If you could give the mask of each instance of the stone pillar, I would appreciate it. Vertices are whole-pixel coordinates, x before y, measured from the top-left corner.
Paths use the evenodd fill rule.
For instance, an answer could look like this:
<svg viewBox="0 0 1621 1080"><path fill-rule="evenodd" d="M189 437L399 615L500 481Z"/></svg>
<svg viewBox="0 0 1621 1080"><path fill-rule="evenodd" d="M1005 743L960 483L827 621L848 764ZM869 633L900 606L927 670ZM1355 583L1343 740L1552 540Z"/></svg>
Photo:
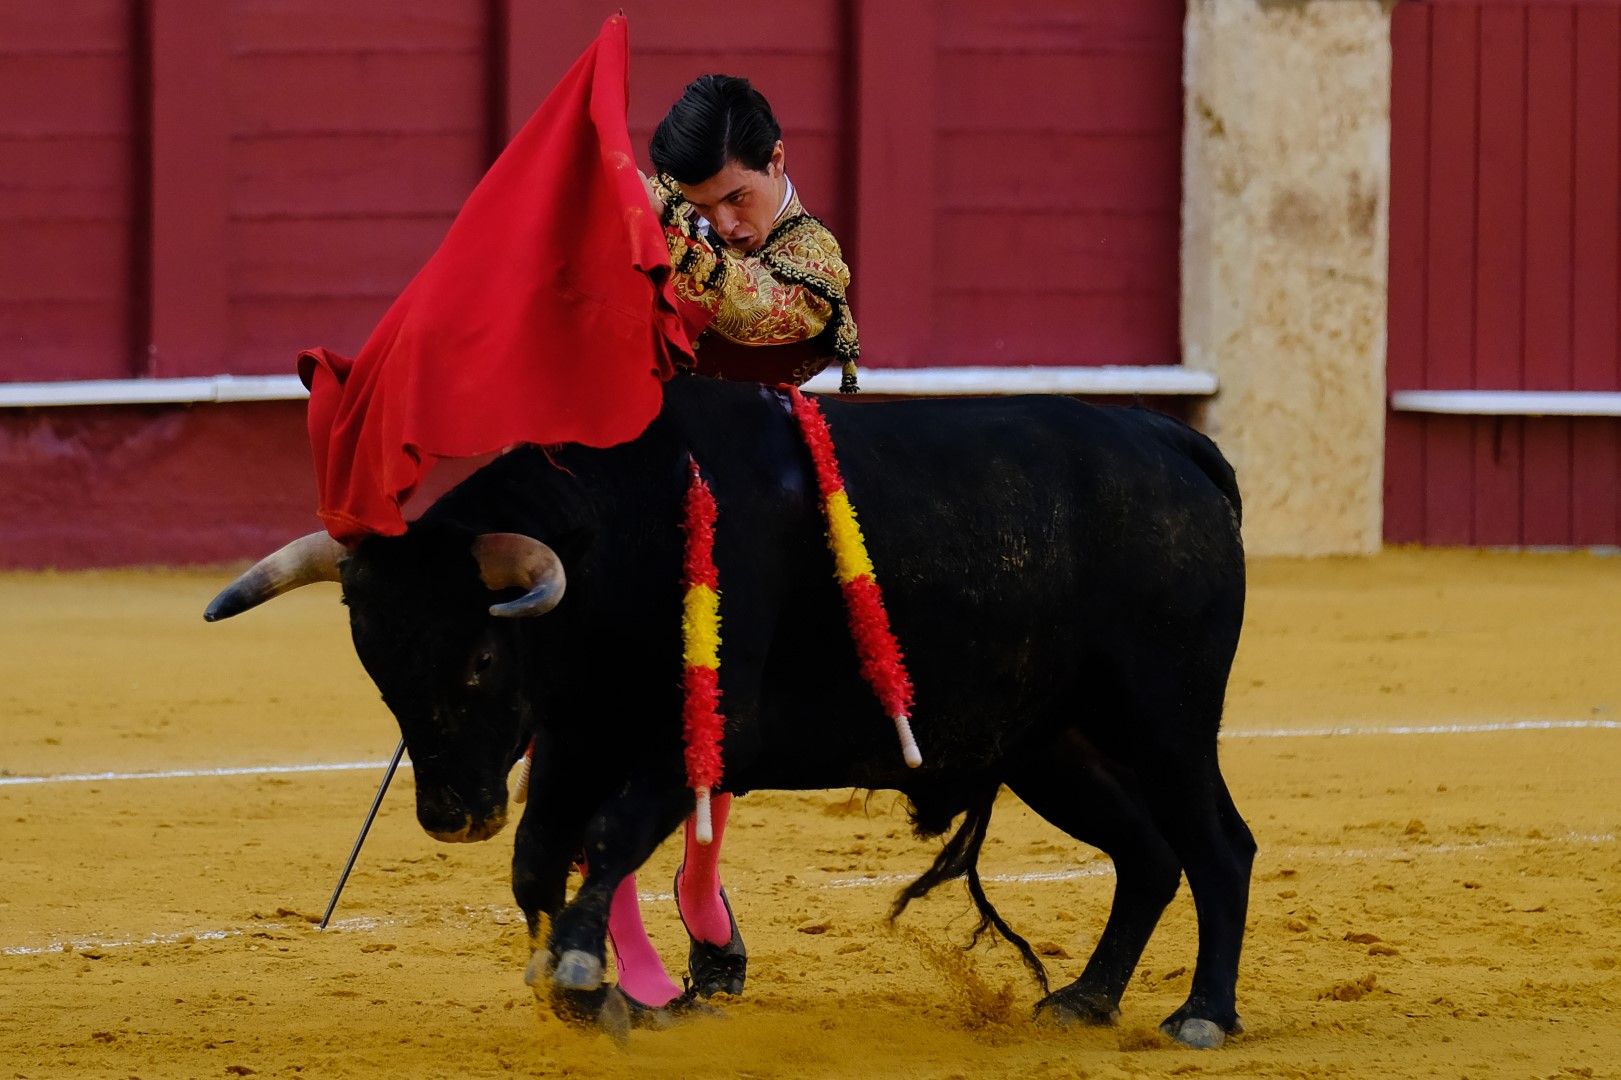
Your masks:
<svg viewBox="0 0 1621 1080"><path fill-rule="evenodd" d="M1185 107L1181 325L1185 365L1216 373L1221 387L1199 420L1235 465L1244 497L1246 545L1251 554L1329 555L1373 552L1381 543L1386 340L1390 66L1389 4L1375 0L1189 0L1185 28Z"/></svg>

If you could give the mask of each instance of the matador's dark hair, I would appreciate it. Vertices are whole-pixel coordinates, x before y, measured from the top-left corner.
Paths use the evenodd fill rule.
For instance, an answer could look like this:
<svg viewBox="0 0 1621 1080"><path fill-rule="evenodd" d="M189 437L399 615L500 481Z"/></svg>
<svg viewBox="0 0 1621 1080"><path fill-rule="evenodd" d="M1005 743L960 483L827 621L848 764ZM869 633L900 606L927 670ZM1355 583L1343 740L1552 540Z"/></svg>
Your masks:
<svg viewBox="0 0 1621 1080"><path fill-rule="evenodd" d="M742 77L706 73L690 83L654 132L648 149L654 168L683 184L700 184L718 173L731 159L754 171L764 171L782 131L765 97Z"/></svg>

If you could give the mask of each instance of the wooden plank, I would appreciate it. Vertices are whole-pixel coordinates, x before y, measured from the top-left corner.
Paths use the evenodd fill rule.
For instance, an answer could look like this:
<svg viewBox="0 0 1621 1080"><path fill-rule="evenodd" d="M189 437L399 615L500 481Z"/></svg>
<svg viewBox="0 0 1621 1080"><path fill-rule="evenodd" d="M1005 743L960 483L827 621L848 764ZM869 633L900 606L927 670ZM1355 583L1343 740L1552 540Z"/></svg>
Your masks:
<svg viewBox="0 0 1621 1080"><path fill-rule="evenodd" d="M1180 212L1180 139L1162 134L1082 135L977 132L943 134L939 137L937 181L941 207L951 209L1009 210L1041 206L1067 211L1104 210ZM1044 162L1041 169L1030 168L1030 161Z"/></svg>
<svg viewBox="0 0 1621 1080"><path fill-rule="evenodd" d="M1572 488L1571 543L1579 545L1621 544L1621 528L1616 527L1621 515L1621 421L1604 418L1590 418L1572 421Z"/></svg>
<svg viewBox="0 0 1621 1080"><path fill-rule="evenodd" d="M125 269L128 261L127 223L118 219L39 220L8 223L5 233L4 258L0 258L0 301L24 302L30 299L42 301L101 301L117 307L126 297ZM6 345L6 337L0 337L0 346Z"/></svg>
<svg viewBox="0 0 1621 1080"><path fill-rule="evenodd" d="M935 5L927 0L856 0L854 11L855 67L853 142L856 173L853 283L859 321L863 328L863 359L884 366L916 366L932 361L936 295L932 275L937 215L933 177L939 167L934 119L938 92L936 62Z"/></svg>
<svg viewBox="0 0 1621 1080"><path fill-rule="evenodd" d="M465 132L439 135L308 135L234 139L228 152L232 219L341 216L454 215L482 175L483 134L471 129Z"/></svg>
<svg viewBox="0 0 1621 1080"><path fill-rule="evenodd" d="M1429 9L1420 4L1400 4L1392 14L1392 59L1388 315L1387 320L1387 382L1391 390L1422 388L1425 362L1428 242ZM1402 423L1400 439L1389 442L1386 455L1411 454L1407 457L1386 457L1387 538L1399 534L1416 539L1421 530L1411 517L1422 512L1421 483L1416 488L1407 482L1422 470L1422 425Z"/></svg>
<svg viewBox="0 0 1621 1080"><path fill-rule="evenodd" d="M1434 12L1432 30L1431 104L1428 179L1428 293L1425 386L1453 389L1472 385L1473 373L1476 257L1477 137L1477 56L1478 12L1467 9L1447 9Z"/></svg>
<svg viewBox="0 0 1621 1080"><path fill-rule="evenodd" d="M232 305L228 340L234 374L286 374L297 351L313 344L324 344L350 355L359 350L393 299L393 295L366 297L324 295L298 298L255 297Z"/></svg>
<svg viewBox="0 0 1621 1080"><path fill-rule="evenodd" d="M1523 524L1521 518L1521 494L1523 487L1523 443L1526 420L1520 417L1475 417L1472 424L1473 464L1473 507L1472 542L1481 545L1515 546L1523 543Z"/></svg>
<svg viewBox="0 0 1621 1080"><path fill-rule="evenodd" d="M533 6L559 9L551 19L561 16L572 30L577 11L592 19L587 37L578 44L576 52L585 47L606 14L622 9L629 20L633 53L650 48L706 52L743 42L758 61L793 53L833 53L842 49L843 0L780 0L771 4L740 3L735 0L686 0L676 5L664 0L618 0L610 5L591 0L553 0ZM752 78L753 64L732 71ZM705 68L693 71L723 70L727 68Z"/></svg>
<svg viewBox="0 0 1621 1080"><path fill-rule="evenodd" d="M743 75L768 99L784 133L842 133L847 123L839 55L835 53L758 57L743 48L712 49L702 52L633 49L633 78L630 123L632 130L644 130L650 134L689 83L700 74L714 71ZM893 93L893 85L886 81L883 85Z"/></svg>
<svg viewBox="0 0 1621 1080"><path fill-rule="evenodd" d="M1466 545L1474 542L1475 486L1474 417L1433 415L1426 417L1424 428L1424 543L1432 545Z"/></svg>
<svg viewBox="0 0 1621 1080"><path fill-rule="evenodd" d="M1391 389L1413 389L1423 387L1426 332L1428 240L1429 8L1416 4L1399 5L1392 14L1392 67L1388 315L1387 320L1387 380Z"/></svg>
<svg viewBox="0 0 1621 1080"><path fill-rule="evenodd" d="M939 218L940 234L956 238L950 247L937 250L933 274L938 287L953 289L992 286L1001 289L1050 289L1059 284L1079 292L1178 292L1179 284L1180 221L1171 213L1125 214L1113 212L1052 212L1034 206L1022 212L945 211Z"/></svg>
<svg viewBox="0 0 1621 1080"><path fill-rule="evenodd" d="M384 53L435 51L477 51L483 48L488 29L488 4L483 0L347 0L339 5L327 0L232 0L230 30L236 56L287 53L363 52Z"/></svg>
<svg viewBox="0 0 1621 1080"><path fill-rule="evenodd" d="M5 328L4 348L0 348L0 381L17 381L120 378L128 375L127 297L121 295L116 299L46 299L0 300L0 325Z"/></svg>
<svg viewBox="0 0 1621 1080"><path fill-rule="evenodd" d="M1185 5L1182 0L1133 0L1132 4L1111 0L1075 0L1062 4L1029 0L983 0L973 3L940 4L940 41L944 47L955 49L989 46L994 48L1050 51L1059 48L1099 53L1157 48L1180 49Z"/></svg>
<svg viewBox="0 0 1621 1080"><path fill-rule="evenodd" d="M130 74L129 56L110 53L82 55L41 55L5 56L0 84L0 134L58 138L67 135L103 136L127 134L130 129L127 90Z"/></svg>
<svg viewBox="0 0 1621 1080"><path fill-rule="evenodd" d="M12 57L23 54L67 55L100 52L122 54L127 51L131 34L132 5L125 0L53 0L49 3L0 3L0 56L7 57L8 79Z"/></svg>
<svg viewBox="0 0 1621 1080"><path fill-rule="evenodd" d="M55 220L106 220L127 221L131 165L127 132L119 135L75 137L52 139L0 138L0 162L4 162L4 182L0 184L0 221Z"/></svg>
<svg viewBox="0 0 1621 1080"><path fill-rule="evenodd" d="M948 51L940 54L941 69L950 73L939 94L939 129L950 131L1159 132L1179 137L1182 121L1182 58L1180 49L1161 48L1133 53L999 53Z"/></svg>
<svg viewBox="0 0 1621 1080"><path fill-rule="evenodd" d="M1621 7L1579 9L1576 27L1574 150L1573 384L1577 389L1621 390L1617 316L1618 262L1621 258L1621 159ZM1617 422L1597 420L1572 424L1572 543L1583 545L1618 542L1614 524L1621 507L1621 476L1617 470Z"/></svg>
<svg viewBox="0 0 1621 1080"><path fill-rule="evenodd" d="M1471 9L1441 9L1432 13L1428 185L1427 303L1424 386L1450 388L1470 386L1473 376L1476 245L1478 58L1479 13ZM1425 424L1425 536L1429 544L1466 544L1472 541L1474 472L1473 427L1469 419L1433 418Z"/></svg>
<svg viewBox="0 0 1621 1080"><path fill-rule="evenodd" d="M1527 178L1525 320L1527 389L1567 389L1573 387L1573 144L1575 20L1570 6L1527 8ZM1565 544L1571 543L1572 497L1571 427L1568 420L1549 419L1526 422L1522 508L1526 543Z"/></svg>
<svg viewBox="0 0 1621 1080"><path fill-rule="evenodd" d="M225 5L194 5L181 0L150 0L145 9L150 89L148 206L144 231L150 242L147 255L149 296L144 359L139 374L162 376L216 373L225 369L226 319L225 231L227 196L228 99L225 90L228 42Z"/></svg>
<svg viewBox="0 0 1621 1080"><path fill-rule="evenodd" d="M0 520L0 550L8 566L64 567L185 563L251 559L312 528L315 494L301 401L191 407L114 406L85 410L57 409L0 420L0 500L14 510ZM50 438L28 437L28 430L53 433ZM133 448L140 452L108 452L108 448Z"/></svg>
<svg viewBox="0 0 1621 1080"><path fill-rule="evenodd" d="M310 297L326 295L396 295L433 253L449 229L451 214L414 217L287 219L232 222L229 231L229 276L233 297Z"/></svg>
<svg viewBox="0 0 1621 1080"><path fill-rule="evenodd" d="M1524 10L1505 8L1487 8L1480 12L1480 60L1477 73L1481 123L1479 148L1474 369L1470 387L1478 389L1516 389L1521 387L1524 343L1522 308L1524 281L1525 150L1524 138L1526 42ZM1521 511L1523 421L1484 417L1472 425L1474 462L1473 540L1478 544L1515 545L1521 543Z"/></svg>
<svg viewBox="0 0 1621 1080"><path fill-rule="evenodd" d="M343 132L400 134L461 132L480 129L486 94L483 51L379 56L359 53L253 55L234 59L229 66L231 131L238 136Z"/></svg>
<svg viewBox="0 0 1621 1080"><path fill-rule="evenodd" d="M1572 478L1574 421L1563 417L1527 418L1525 423L1524 482L1522 493L1523 538L1526 544L1564 546L1573 543L1573 515Z"/></svg>
<svg viewBox="0 0 1621 1080"><path fill-rule="evenodd" d="M1474 270L1476 294L1473 379L1466 386L1477 389L1519 389L1522 385L1524 330L1522 319L1525 243L1525 84L1526 48L1524 11L1511 8L1493 8L1481 11L1481 60L1478 72L1481 122L1479 156L1478 249Z"/></svg>
<svg viewBox="0 0 1621 1080"><path fill-rule="evenodd" d="M939 324L927 362L937 364L1058 364L1062 365L1173 364L1180 363L1176 293L1155 294L1077 295L1064 292L999 292L938 290L933 297L940 310L952 313L948 323Z"/></svg>
<svg viewBox="0 0 1621 1080"><path fill-rule="evenodd" d="M1384 504L1382 535L1386 543L1424 543L1425 453L1426 438L1424 429L1429 417L1409 414L1390 414L1386 423L1383 494Z"/></svg>
<svg viewBox="0 0 1621 1080"><path fill-rule="evenodd" d="M60 379L115 378L130 375L131 229L131 13L123 3L74 2L66 4L9 4L0 9L0 240L0 379Z"/></svg>
<svg viewBox="0 0 1621 1080"><path fill-rule="evenodd" d="M497 0L497 18L505 44L505 132L508 139L518 130L596 36L609 9L579 0L541 4L520 0ZM630 40L633 56L639 36L636 25L631 26Z"/></svg>
<svg viewBox="0 0 1621 1080"><path fill-rule="evenodd" d="M1575 52L1573 12L1567 7L1532 7L1528 9L1527 124L1526 286L1525 293L1526 343L1526 389L1567 389L1572 387L1573 203L1573 93L1572 62Z"/></svg>

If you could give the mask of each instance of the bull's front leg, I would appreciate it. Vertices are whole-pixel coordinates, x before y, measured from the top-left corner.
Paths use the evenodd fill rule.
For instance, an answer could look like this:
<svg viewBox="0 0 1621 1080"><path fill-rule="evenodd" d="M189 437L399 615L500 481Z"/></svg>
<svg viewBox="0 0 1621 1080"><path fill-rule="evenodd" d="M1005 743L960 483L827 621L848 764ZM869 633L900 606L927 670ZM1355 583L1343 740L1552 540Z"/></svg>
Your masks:
<svg viewBox="0 0 1621 1080"><path fill-rule="evenodd" d="M544 979L545 948L550 935L551 922L565 906L569 876L583 846L587 826L603 794L589 790L552 767L551 753L536 753L531 778L530 797L517 827L512 864L512 885L515 901L527 919L533 955L525 978L532 986Z"/></svg>
<svg viewBox="0 0 1621 1080"><path fill-rule="evenodd" d="M591 995L602 986L606 961L605 950L609 911L614 893L628 876L634 873L691 810L692 796L686 788L637 776L616 795L601 805L584 832L585 878L576 895L553 920L547 952L554 959L550 978L555 989L566 995Z"/></svg>

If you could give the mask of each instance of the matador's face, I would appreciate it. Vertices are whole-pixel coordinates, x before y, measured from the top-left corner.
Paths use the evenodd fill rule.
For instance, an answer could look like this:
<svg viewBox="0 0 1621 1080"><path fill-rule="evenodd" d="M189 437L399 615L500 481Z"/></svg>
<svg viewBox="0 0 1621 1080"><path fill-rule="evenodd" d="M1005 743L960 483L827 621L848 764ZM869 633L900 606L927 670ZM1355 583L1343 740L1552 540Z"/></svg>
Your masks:
<svg viewBox="0 0 1621 1080"><path fill-rule="evenodd" d="M729 247L746 254L758 250L764 243L774 224L786 190L783 143L778 141L764 171L749 169L736 160L729 160L719 172L701 183L677 185L696 211L704 217Z"/></svg>

